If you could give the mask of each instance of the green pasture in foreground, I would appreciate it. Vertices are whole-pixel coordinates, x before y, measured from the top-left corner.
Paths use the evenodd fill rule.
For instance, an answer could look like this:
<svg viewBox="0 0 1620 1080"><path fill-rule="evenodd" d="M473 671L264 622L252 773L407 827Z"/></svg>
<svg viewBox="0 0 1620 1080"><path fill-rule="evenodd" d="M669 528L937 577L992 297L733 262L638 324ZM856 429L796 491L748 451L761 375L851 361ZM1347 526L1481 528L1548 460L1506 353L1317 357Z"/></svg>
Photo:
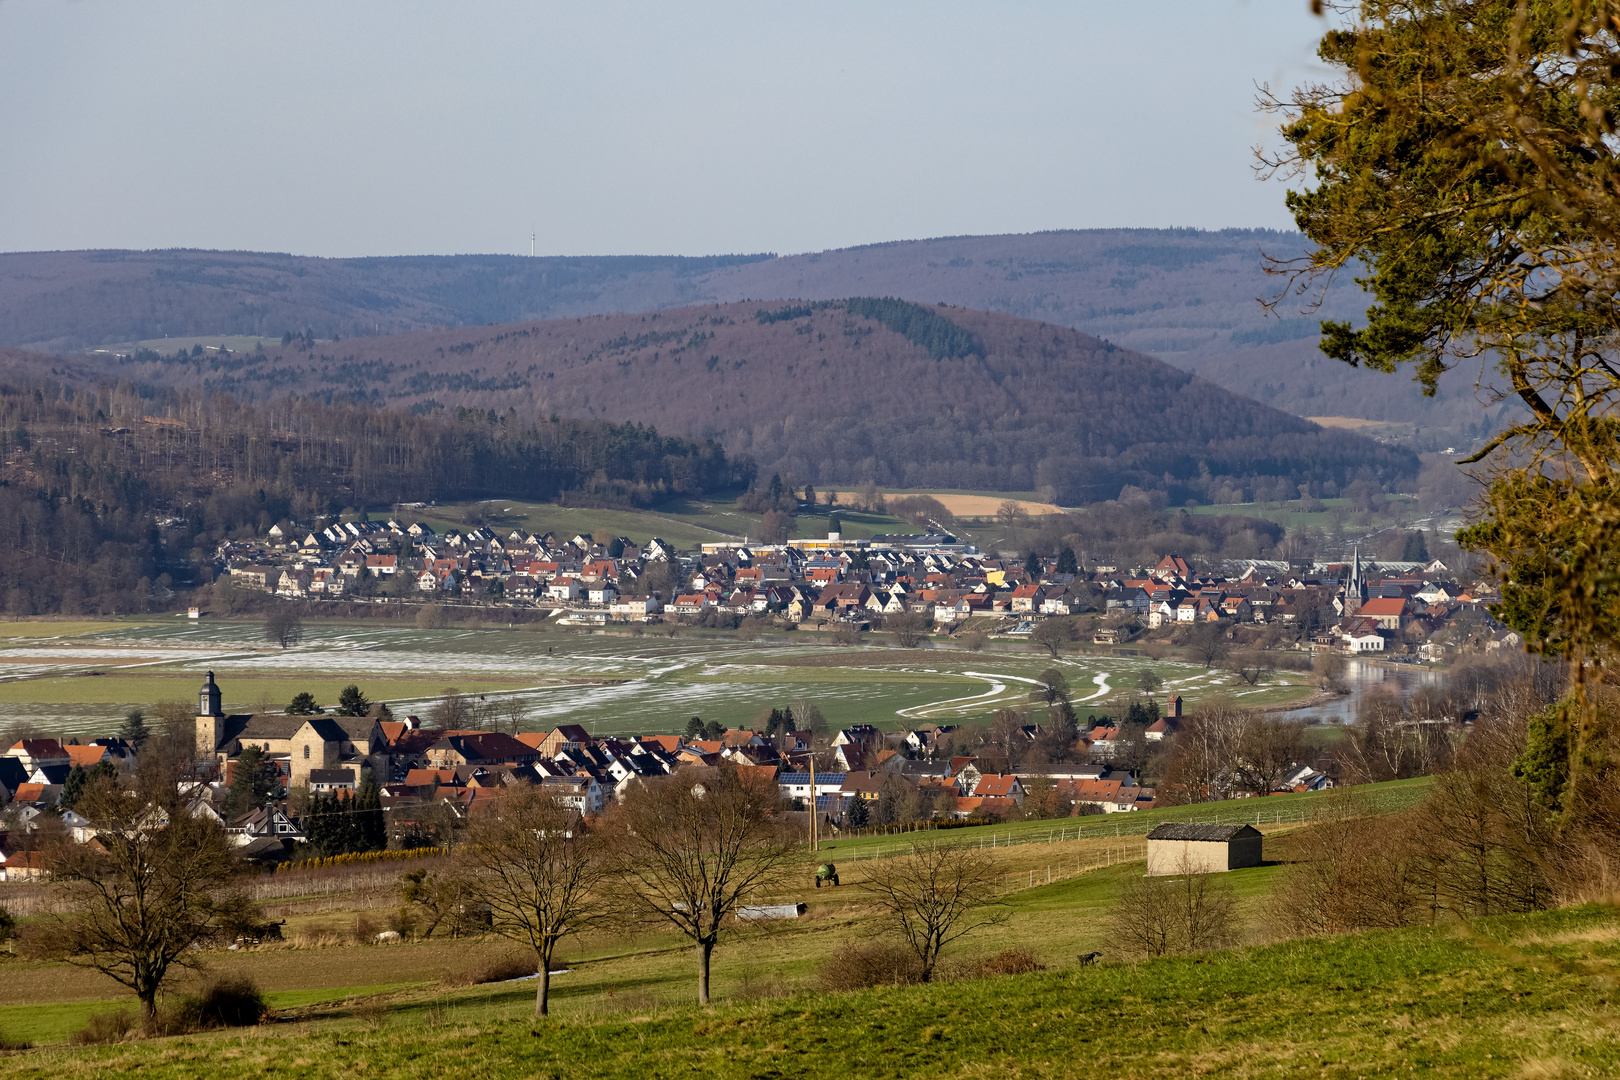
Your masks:
<svg viewBox="0 0 1620 1080"><path fill-rule="evenodd" d="M1140 836L1162 820L1244 821L1248 803L1230 803L1084 819L1068 819L946 831L937 836L949 843L996 843L991 855L1004 878L1007 923L972 935L948 954L948 971L1004 948L1026 948L1052 969L1068 965L1076 954L1097 950L1115 955L1107 920L1125 881L1142 873ZM808 914L796 921L740 927L715 954L715 1000L735 1002L759 995L814 990L817 972L842 943L874 933L873 913L860 883L872 872L871 858L899 854L911 836L834 839L818 855L802 849L767 899L808 904ZM459 965L444 952L448 942L438 939L390 946L305 949L272 947L204 957L222 973L254 976L280 1009L371 993L394 992L405 1012L429 1004L518 1010L534 991L532 982L408 991L400 977L432 980ZM554 1008L560 1017L579 1018L634 1005L641 1010L669 1008L690 1000L694 958L685 941L670 933L610 929L567 942L557 965L571 969L554 982ZM42 1004L0 1006L0 1032L38 1042L67 1037L94 1011L117 1007L96 977L80 978L69 984L51 978L58 965L18 962L15 978L38 982L65 1004L60 1016ZM1285 868L1274 862L1224 875L1218 880L1238 901L1239 941L1265 941L1268 933L1264 904ZM1271 838L1298 826L1287 804L1307 810L1332 796L1278 797L1264 824L1268 856L1280 852ZM1420 797L1423 785L1402 783L1371 787L1359 794L1374 811L1396 810ZM812 889L813 868L824 859L838 860L843 884L837 889ZM465 948L461 967L489 960L489 943ZM334 913L309 916L310 921L342 925L348 915ZM345 985L368 976L382 987L366 988ZM1109 826L1117 826L1128 840L1115 841ZM1077 824L1087 838L1075 839Z"/></svg>
<svg viewBox="0 0 1620 1080"><path fill-rule="evenodd" d="M1613 999L1620 966L1620 916L1612 906L1594 906L1451 925L1301 941L1136 964L1052 965L1042 974L837 994L798 991L779 998L762 982L759 1000L704 1009L652 1005L631 991L592 1016L534 1021L522 990L405 1002L377 1028L355 1020L85 1049L37 1051L10 1057L6 1073L21 1080L116 1076L252 1078L293 1068L301 1076L672 1077L931 1077L1403 1076L1504 1077L1611 1076L1620 1070L1620 1014Z"/></svg>
<svg viewBox="0 0 1620 1080"><path fill-rule="evenodd" d="M92 1015L125 1009L138 1013L138 1003L132 997L102 1000L64 1002L32 1005L0 1006L0 1034L5 1040L43 1045L68 1042L76 1032L84 1028ZM417 984L379 984L347 987L271 992L264 995L274 1009L291 1009L325 1002L342 1001L350 998L394 992Z"/></svg>

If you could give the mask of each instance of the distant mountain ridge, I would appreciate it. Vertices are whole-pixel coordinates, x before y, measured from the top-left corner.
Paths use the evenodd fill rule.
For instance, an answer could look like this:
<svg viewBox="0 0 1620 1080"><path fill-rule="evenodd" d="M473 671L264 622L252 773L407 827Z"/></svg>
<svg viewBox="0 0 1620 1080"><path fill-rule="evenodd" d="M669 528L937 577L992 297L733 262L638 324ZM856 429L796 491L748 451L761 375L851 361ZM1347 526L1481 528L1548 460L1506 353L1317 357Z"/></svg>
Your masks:
<svg viewBox="0 0 1620 1080"><path fill-rule="evenodd" d="M388 337L272 345L261 352L92 359L111 380L217 390L255 401L286 393L338 401L353 399L479 424L552 417L649 424L665 435L721 440L730 458L752 457L764 476L779 472L802 482L1025 491L1045 488L1066 505L1115 497L1125 485L1162 489L1175 501L1298 498L1300 484L1331 494L1359 480L1376 487L1402 484L1417 472L1416 456L1346 432L1331 431L1222 389L1167 364L1067 328L997 313L866 297L833 301L757 301L482 327L445 328Z"/></svg>
<svg viewBox="0 0 1620 1080"><path fill-rule="evenodd" d="M275 337L307 329L322 338L398 333L438 326L477 325L618 312L638 313L699 303L763 299L837 300L853 296L891 296L923 303L943 302L1056 323L1152 355L1294 414L1402 421L1478 434L1497 422L1482 411L1465 376L1446 380L1438 399L1426 399L1404 378L1360 371L1321 356L1314 341L1319 317L1353 318L1369 301L1347 277L1329 289L1319 312L1282 304L1279 317L1266 315L1257 300L1276 294L1282 283L1264 273L1264 256L1291 259L1308 250L1300 234L1265 230L1114 229L900 241L802 255L556 257L474 255L324 259L272 254L203 251L0 253L0 343L63 352L150 338L230 333Z"/></svg>

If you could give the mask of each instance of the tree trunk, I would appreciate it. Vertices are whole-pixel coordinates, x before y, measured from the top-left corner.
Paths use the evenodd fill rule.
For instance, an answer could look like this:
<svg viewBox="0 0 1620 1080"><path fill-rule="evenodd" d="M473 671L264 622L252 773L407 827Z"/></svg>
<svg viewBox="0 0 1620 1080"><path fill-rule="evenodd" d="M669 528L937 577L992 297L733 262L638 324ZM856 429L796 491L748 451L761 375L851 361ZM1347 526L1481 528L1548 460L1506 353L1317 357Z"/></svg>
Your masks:
<svg viewBox="0 0 1620 1080"><path fill-rule="evenodd" d="M714 941L701 941L699 945L699 964L698 1001L701 1006L707 1006L710 1002L710 961L714 945Z"/></svg>
<svg viewBox="0 0 1620 1080"><path fill-rule="evenodd" d="M535 1017L544 1017L548 1015L549 1007L549 989L551 956L549 947L539 954L537 995L535 1006Z"/></svg>

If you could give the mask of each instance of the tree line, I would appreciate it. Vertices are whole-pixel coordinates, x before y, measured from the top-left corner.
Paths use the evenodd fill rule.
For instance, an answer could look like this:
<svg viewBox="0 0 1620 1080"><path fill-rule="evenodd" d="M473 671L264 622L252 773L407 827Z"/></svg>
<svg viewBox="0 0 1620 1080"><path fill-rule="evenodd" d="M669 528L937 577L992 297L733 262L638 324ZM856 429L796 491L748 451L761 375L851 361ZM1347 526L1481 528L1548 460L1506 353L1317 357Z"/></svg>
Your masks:
<svg viewBox="0 0 1620 1080"><path fill-rule="evenodd" d="M286 398L249 405L225 396L78 383L11 376L0 383L0 545L15 554L0 569L0 596L10 614L63 613L100 614L148 610L174 586L192 581L221 539L253 535L286 516L308 521L370 504L501 495L630 506L678 493L696 494L747 484L748 464L730 461L718 444L665 437L645 425L555 419L520 425L513 415L478 411L455 420L375 408Z"/></svg>

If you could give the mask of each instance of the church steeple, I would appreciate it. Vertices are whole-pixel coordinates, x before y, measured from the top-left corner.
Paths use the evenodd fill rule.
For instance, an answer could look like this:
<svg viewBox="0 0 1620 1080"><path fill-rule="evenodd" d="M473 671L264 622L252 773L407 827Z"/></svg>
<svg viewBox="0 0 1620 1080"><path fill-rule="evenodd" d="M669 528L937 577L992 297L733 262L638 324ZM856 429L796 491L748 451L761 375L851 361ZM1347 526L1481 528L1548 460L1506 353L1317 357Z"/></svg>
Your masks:
<svg viewBox="0 0 1620 1080"><path fill-rule="evenodd" d="M210 670L199 692L199 703L195 727L196 750L199 759L211 760L217 751L222 728L223 713L221 692L214 679L214 673Z"/></svg>
<svg viewBox="0 0 1620 1080"><path fill-rule="evenodd" d="M210 670L199 692L199 706L197 716L222 717L221 693L214 679L214 673Z"/></svg>
<svg viewBox="0 0 1620 1080"><path fill-rule="evenodd" d="M1359 555L1359 544L1354 547L1353 561L1344 594L1346 614L1355 614L1366 600L1367 586L1362 574L1362 566Z"/></svg>

